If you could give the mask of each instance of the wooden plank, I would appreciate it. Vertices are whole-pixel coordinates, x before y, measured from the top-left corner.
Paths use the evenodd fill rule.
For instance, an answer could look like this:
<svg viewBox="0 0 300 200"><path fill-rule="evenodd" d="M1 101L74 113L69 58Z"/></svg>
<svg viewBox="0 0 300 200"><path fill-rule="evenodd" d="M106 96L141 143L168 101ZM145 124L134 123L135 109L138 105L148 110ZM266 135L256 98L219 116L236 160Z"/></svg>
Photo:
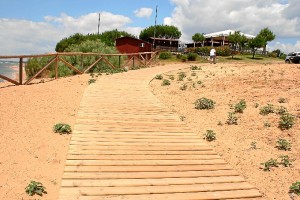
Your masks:
<svg viewBox="0 0 300 200"><path fill-rule="evenodd" d="M104 154L96 155L77 155L69 154L67 157L68 160L161 160L190 160L194 159L205 160L216 159L220 159L220 156L216 155L168 155L163 154L157 155L102 155Z"/></svg>
<svg viewBox="0 0 300 200"><path fill-rule="evenodd" d="M220 170L216 171L195 171L173 172L118 172L108 173L110 172L103 173L105 172L65 172L63 176L63 179L87 179L91 180L100 179L140 179L167 178L188 178L207 177L211 177L238 176L237 172L233 170Z"/></svg>
<svg viewBox="0 0 300 200"><path fill-rule="evenodd" d="M92 166L94 165L99 166L103 166L107 165L112 166L112 165L117 166L121 166L146 165L162 165L160 166L167 165L192 165L207 164L205 165L212 164L210 165L219 164L225 164L226 162L222 159L211 159L209 160L66 160L66 165L76 165L74 166L83 165L88 165Z"/></svg>
<svg viewBox="0 0 300 200"><path fill-rule="evenodd" d="M216 152L212 150L194 151L174 151L168 150L160 151L162 150L153 151L149 151L145 150L141 151L135 150L125 150L127 151L121 150L112 150L114 151L108 150L72 150L70 149L68 153L70 155L150 155L181 155L179 156L188 155L217 155L217 153Z"/></svg>
<svg viewBox="0 0 300 200"><path fill-rule="evenodd" d="M80 187L76 188L62 187L61 192L71 195L97 196L114 195L122 195L145 194L158 194L179 193L202 192L215 191L238 190L254 189L252 185L244 182L239 183L226 183L206 184L202 184L180 185L154 186L130 187L101 187L97 188L89 187ZM213 188L213 190L207 189L209 188Z"/></svg>
<svg viewBox="0 0 300 200"><path fill-rule="evenodd" d="M150 199L155 200L157 199L162 200L166 199L183 200L196 200L203 199L207 200L212 199L225 199L240 198L255 197L259 197L261 196L257 190L255 189L251 189L247 190L236 190L226 191L206 192L184 193L161 194L141 195L113 195L104 197L107 199L119 200L137 200L135 199L143 200L147 199L148 200ZM99 199L99 196L80 196L79 200L94 200ZM62 199L64 198L63 196Z"/></svg>
<svg viewBox="0 0 300 200"><path fill-rule="evenodd" d="M150 166L152 165L144 166L146 165L126 166L70 166L66 165L65 168L65 172L70 172L74 171L83 172L166 172L173 171L171 172L178 171L205 171L209 170L213 171L220 170L228 170L232 169L228 164L208 165L203 164L199 165L177 165L171 166L173 165L164 166L156 165Z"/></svg>
<svg viewBox="0 0 300 200"><path fill-rule="evenodd" d="M62 187L115 187L132 186L130 187L137 186L151 186L158 185L156 186L163 185L172 185L193 184L197 184L220 183L235 183L244 182L244 179L239 176L228 176L226 177L208 177L186 178L171 178L149 179L110 179L92 180L86 179L88 180L75 180L63 179L62 183Z"/></svg>

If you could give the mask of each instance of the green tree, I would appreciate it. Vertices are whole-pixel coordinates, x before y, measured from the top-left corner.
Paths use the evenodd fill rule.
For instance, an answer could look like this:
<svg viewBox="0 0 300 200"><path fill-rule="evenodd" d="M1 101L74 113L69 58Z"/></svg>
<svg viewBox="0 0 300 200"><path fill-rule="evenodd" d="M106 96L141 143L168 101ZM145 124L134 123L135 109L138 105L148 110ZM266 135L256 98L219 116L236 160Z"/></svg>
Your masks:
<svg viewBox="0 0 300 200"><path fill-rule="evenodd" d="M204 35L200 33L196 33L192 36L192 40L194 41L194 46L195 48L195 43L200 42L202 42L202 44L205 39Z"/></svg>
<svg viewBox="0 0 300 200"><path fill-rule="evenodd" d="M148 38L153 37L155 31L155 36L159 38L174 39L178 39L180 38L182 33L178 30L178 28L174 26L164 25L159 25L155 26L152 26L148 27L141 31L139 38L143 40L148 40Z"/></svg>
<svg viewBox="0 0 300 200"><path fill-rule="evenodd" d="M262 48L264 45L264 38L262 36L258 35L254 38L249 40L248 42L248 46L252 51L253 56L251 57L254 59L255 54L258 48Z"/></svg>
<svg viewBox="0 0 300 200"><path fill-rule="evenodd" d="M266 49L267 43L274 40L276 36L275 35L269 28L265 28L261 30L258 35L263 38L263 53L265 56L266 52Z"/></svg>
<svg viewBox="0 0 300 200"><path fill-rule="evenodd" d="M101 41L105 43L106 45L111 46L115 46L115 40L118 38L122 37L127 36L135 38L135 36L124 31L118 31L116 28L115 30L107 31L106 31L102 33L101 33L99 37Z"/></svg>
<svg viewBox="0 0 300 200"><path fill-rule="evenodd" d="M243 50L241 49L245 46L248 41L248 40L245 35L242 35L240 31L235 31L232 35L230 32L228 39L229 41L232 45L232 49L233 49L232 53L232 57L233 59L234 55Z"/></svg>

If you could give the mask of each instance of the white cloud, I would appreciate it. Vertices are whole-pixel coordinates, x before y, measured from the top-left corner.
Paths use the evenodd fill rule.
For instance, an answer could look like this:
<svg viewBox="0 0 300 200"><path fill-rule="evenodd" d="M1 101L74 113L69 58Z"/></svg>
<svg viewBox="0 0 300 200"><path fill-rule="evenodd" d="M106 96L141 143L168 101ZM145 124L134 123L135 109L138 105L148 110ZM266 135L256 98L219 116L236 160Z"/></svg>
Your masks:
<svg viewBox="0 0 300 200"><path fill-rule="evenodd" d="M135 16L140 18L147 17L145 18L150 18L151 14L152 16L153 9L151 8L141 8L139 9L134 11Z"/></svg>
<svg viewBox="0 0 300 200"><path fill-rule="evenodd" d="M98 30L98 23L99 13L91 13L75 18L63 13L59 17L51 16L45 16L43 22L35 22L26 20L6 19L0 19L0 55L8 55L42 53L53 52L55 48L56 43L65 37L67 37L75 33L80 33L84 34L91 33L96 33ZM100 32L114 29L125 30L135 35L139 34L141 28L127 26L131 23L131 19L125 16L117 15L107 12L103 12L101 15L101 21Z"/></svg>
<svg viewBox="0 0 300 200"><path fill-rule="evenodd" d="M297 40L295 44L287 43L276 42L273 44L267 46L268 50L269 50L273 51L271 50L279 49L283 52L287 54L291 52L298 51L300 51L300 39L298 42Z"/></svg>

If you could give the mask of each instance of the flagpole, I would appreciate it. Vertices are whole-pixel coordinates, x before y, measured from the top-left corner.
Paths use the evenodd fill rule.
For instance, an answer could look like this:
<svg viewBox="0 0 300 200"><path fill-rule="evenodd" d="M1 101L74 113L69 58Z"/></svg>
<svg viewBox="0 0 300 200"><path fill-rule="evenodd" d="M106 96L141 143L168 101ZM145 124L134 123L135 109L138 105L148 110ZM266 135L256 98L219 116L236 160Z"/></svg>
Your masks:
<svg viewBox="0 0 300 200"><path fill-rule="evenodd" d="M101 21L100 22L101 18L101 13L99 13L98 26L98 36L99 34L100 27L100 23Z"/></svg>
<svg viewBox="0 0 300 200"><path fill-rule="evenodd" d="M153 46L154 50L155 49L155 45L156 31L157 17L157 13L158 5L156 5L156 11L155 20L154 33Z"/></svg>

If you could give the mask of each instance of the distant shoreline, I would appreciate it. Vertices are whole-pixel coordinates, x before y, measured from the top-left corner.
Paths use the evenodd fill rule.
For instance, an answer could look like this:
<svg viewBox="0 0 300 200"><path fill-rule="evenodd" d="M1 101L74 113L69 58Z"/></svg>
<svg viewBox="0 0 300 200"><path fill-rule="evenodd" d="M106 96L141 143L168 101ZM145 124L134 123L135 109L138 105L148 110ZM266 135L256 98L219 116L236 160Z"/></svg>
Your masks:
<svg viewBox="0 0 300 200"><path fill-rule="evenodd" d="M6 74L1 74L5 76L6 76L11 79L17 81L19 81L19 66L17 65L10 65L12 66L7 66L8 69L9 67L12 71L9 76ZM23 64L23 80L25 80L26 79L25 64ZM2 79L1 79L0 83L5 83L10 82Z"/></svg>

